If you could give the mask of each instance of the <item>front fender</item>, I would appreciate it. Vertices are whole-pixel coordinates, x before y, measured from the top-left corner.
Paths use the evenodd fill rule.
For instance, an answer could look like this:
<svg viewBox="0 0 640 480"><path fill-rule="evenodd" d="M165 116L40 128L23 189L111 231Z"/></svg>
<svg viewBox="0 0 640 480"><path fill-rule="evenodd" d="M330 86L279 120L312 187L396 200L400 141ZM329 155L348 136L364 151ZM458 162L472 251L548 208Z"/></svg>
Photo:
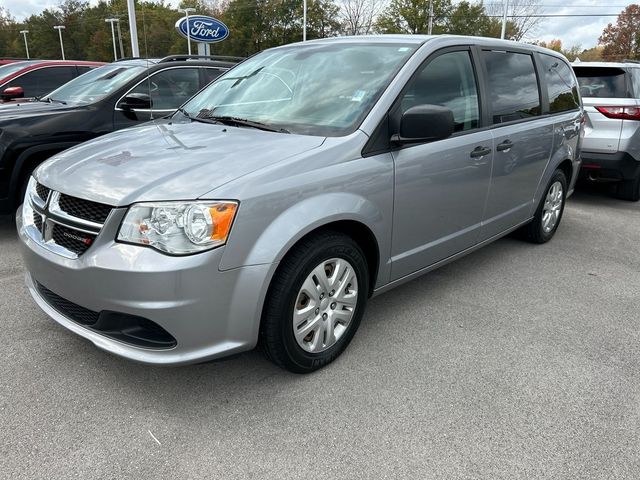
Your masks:
<svg viewBox="0 0 640 480"><path fill-rule="evenodd" d="M350 193L330 192L314 196L293 204L276 217L258 235L254 241L251 236L243 238L236 238L233 232L231 241L227 246L219 268L223 270L244 266L279 262L294 245L307 234L330 223L347 220L357 222L368 228L376 239L381 258L386 258L383 253L388 245L387 233L385 229L385 215L373 202L362 196ZM380 265L377 283L388 274L388 265ZM240 205L239 218L243 215L250 206Z"/></svg>

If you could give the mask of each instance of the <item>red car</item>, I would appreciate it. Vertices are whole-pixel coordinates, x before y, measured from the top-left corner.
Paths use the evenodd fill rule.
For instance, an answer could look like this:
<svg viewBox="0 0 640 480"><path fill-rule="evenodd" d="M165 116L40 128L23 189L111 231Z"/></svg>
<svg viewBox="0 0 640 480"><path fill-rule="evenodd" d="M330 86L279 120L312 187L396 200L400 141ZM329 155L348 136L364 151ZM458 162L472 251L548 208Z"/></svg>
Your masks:
<svg viewBox="0 0 640 480"><path fill-rule="evenodd" d="M21 61L0 65L0 100L4 102L20 99L26 99L44 95L52 91L76 77L96 67L104 65L104 62L74 61L70 60L62 61L35 60L31 61Z"/></svg>
<svg viewBox="0 0 640 480"><path fill-rule="evenodd" d="M0 58L0 66L7 64L24 61L29 60L25 58Z"/></svg>

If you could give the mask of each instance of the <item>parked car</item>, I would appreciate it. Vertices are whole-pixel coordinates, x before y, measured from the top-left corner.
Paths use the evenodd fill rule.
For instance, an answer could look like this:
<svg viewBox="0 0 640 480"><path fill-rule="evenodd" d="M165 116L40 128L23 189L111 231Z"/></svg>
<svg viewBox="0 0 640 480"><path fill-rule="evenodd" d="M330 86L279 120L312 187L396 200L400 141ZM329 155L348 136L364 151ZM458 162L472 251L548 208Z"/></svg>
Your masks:
<svg viewBox="0 0 640 480"><path fill-rule="evenodd" d="M626 61L617 63L605 62L580 62L572 64L578 80L586 114L586 121L584 141L582 152L583 160L581 178L594 182L605 182L614 184L614 191L620 199L634 201L640 200L640 63Z"/></svg>
<svg viewBox="0 0 640 480"><path fill-rule="evenodd" d="M115 62L99 68L62 86L36 102L0 107L0 213L14 212L22 200L29 176L37 165L54 154L95 137L172 113L183 103L208 83L237 63L238 59L227 57L206 60L201 57L174 56L152 61L137 59Z"/></svg>
<svg viewBox="0 0 640 480"><path fill-rule="evenodd" d="M104 65L104 62L73 61L54 61L35 60L31 61L19 61L0 66L0 101L5 102L12 101L17 99L24 100L44 95L54 90L64 84L96 67Z"/></svg>
<svg viewBox="0 0 640 480"><path fill-rule="evenodd" d="M370 296L380 294L516 230L527 240L541 244L553 238L579 171L579 142L583 115L574 74L562 54L534 46L485 38L410 35L322 39L263 51L225 74L164 120L111 134L63 152L36 169L17 223L26 262L28 287L37 304L57 322L113 354L152 364L182 364L216 358L253 348L259 341L274 363L296 372L310 372L334 360L353 338Z"/></svg>

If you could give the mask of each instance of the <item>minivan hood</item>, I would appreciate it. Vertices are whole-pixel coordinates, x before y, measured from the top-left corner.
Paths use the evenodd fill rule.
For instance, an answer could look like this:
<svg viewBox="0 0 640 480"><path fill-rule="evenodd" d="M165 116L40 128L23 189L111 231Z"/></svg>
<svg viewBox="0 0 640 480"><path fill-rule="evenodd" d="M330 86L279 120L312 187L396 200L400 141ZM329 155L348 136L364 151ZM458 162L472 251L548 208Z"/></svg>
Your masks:
<svg viewBox="0 0 640 480"><path fill-rule="evenodd" d="M270 132L260 130L194 122L174 123L165 120L109 134L61 153L41 165L36 172L37 179L47 187L74 196L116 206L123 206L142 201L186 200L195 199L232 180L277 162L320 146L325 138Z"/></svg>

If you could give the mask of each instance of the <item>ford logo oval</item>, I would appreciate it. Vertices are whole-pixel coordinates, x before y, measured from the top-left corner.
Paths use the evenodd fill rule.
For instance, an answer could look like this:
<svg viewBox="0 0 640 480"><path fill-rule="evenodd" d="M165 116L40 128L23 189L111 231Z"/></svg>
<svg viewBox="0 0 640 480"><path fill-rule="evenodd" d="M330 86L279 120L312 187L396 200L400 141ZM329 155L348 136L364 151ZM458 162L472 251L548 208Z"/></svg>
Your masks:
<svg viewBox="0 0 640 480"><path fill-rule="evenodd" d="M212 17L196 15L189 17L189 33L190 37L193 41L205 43L213 43L221 41L228 37L229 33L228 27L222 22ZM188 38L187 29L187 22L185 16L176 22L175 28L183 37Z"/></svg>

